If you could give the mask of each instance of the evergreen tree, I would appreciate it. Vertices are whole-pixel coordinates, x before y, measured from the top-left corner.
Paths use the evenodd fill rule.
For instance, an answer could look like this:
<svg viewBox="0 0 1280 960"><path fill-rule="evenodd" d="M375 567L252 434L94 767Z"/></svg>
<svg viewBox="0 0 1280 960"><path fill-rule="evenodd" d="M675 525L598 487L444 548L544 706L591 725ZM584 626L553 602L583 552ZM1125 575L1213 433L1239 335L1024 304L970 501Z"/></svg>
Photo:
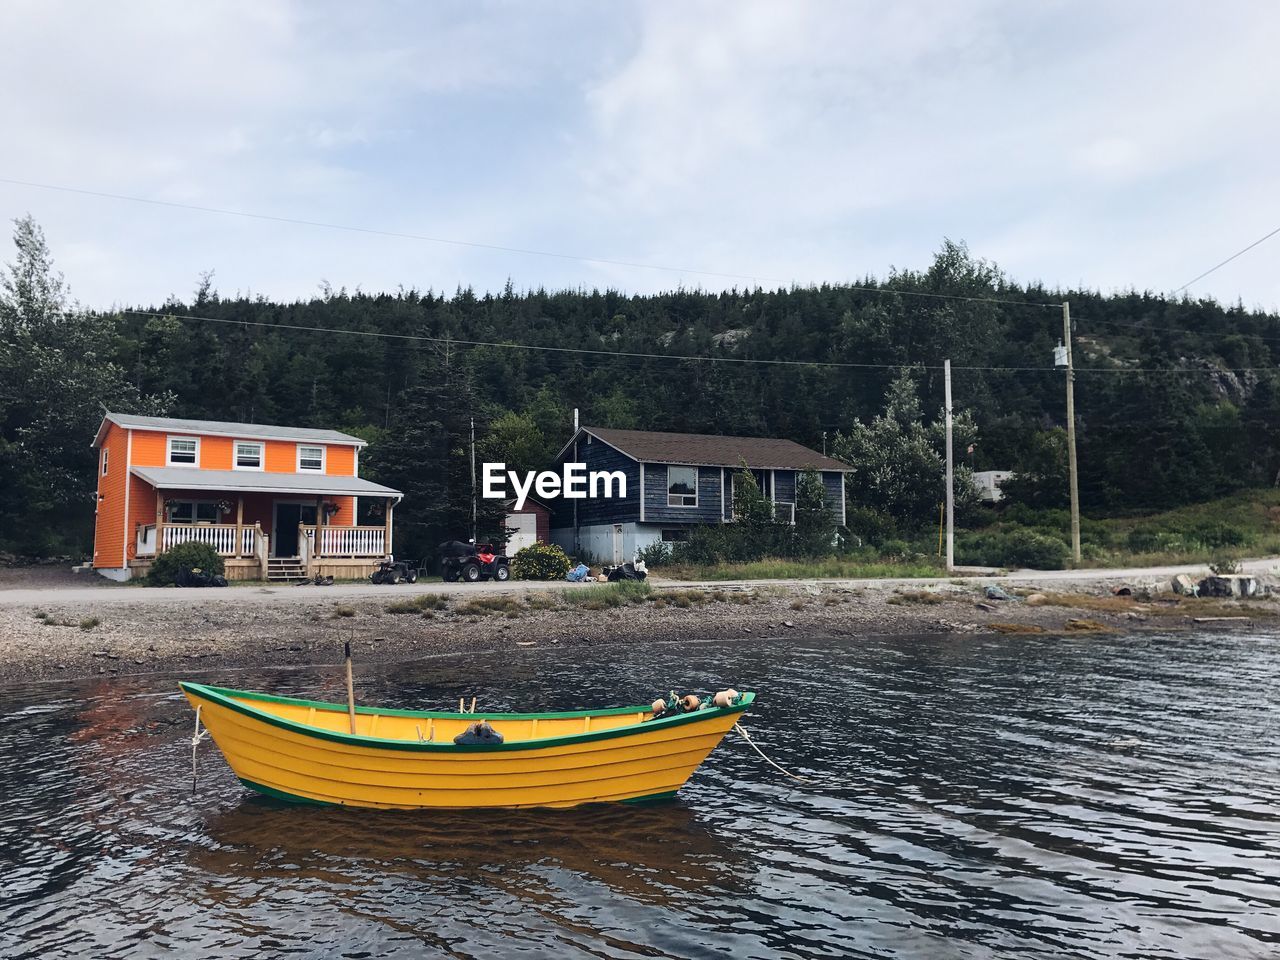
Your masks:
<svg viewBox="0 0 1280 960"><path fill-rule="evenodd" d="M797 475L795 498L795 525L794 534L797 551L808 556L819 556L831 552L835 535L835 518L831 508L826 502L826 492L820 473L812 467Z"/></svg>

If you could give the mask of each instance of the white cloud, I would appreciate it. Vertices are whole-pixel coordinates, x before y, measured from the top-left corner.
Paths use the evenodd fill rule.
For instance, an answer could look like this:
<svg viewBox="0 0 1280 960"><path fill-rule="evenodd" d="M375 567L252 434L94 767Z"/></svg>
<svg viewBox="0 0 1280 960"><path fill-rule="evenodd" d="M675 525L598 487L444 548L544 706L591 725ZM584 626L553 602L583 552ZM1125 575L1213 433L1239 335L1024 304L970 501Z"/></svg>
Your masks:
<svg viewBox="0 0 1280 960"><path fill-rule="evenodd" d="M961 239L1020 279L1168 289L1280 223L1275 157L1280 147L1280 62L1269 50L1280 10L1254 4L934 2L909 4L726 2L575 5L121 4L20 3L0 6L0 79L13 95L0 100L1 177L503 245L797 281L840 280L926 263L943 236ZM32 212L45 224L62 268L85 301L159 301L213 266L220 285L278 296L309 295L321 277L353 288L499 286L509 275L521 286L609 283L641 291L683 283L719 286L714 278L567 261L219 217L0 185L0 216ZM1274 253L1263 247L1211 277L1199 290L1274 306L1280 299Z"/></svg>

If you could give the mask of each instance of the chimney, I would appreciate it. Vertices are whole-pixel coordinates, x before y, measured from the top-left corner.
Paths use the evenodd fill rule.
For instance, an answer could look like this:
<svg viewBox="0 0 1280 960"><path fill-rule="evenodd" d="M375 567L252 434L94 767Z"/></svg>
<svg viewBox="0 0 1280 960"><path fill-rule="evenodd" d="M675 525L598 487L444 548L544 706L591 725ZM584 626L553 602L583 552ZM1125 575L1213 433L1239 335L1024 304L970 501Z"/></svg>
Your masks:
<svg viewBox="0 0 1280 960"><path fill-rule="evenodd" d="M574 408L573 413L573 430L576 435L579 428L579 412L578 408Z"/></svg>

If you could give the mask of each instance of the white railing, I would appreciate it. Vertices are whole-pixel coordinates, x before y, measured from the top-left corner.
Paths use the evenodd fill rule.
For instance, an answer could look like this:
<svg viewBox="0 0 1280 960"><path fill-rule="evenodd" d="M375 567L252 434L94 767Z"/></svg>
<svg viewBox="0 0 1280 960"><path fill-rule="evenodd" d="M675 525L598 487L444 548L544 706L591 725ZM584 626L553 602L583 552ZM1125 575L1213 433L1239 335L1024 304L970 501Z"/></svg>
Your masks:
<svg viewBox="0 0 1280 960"><path fill-rule="evenodd" d="M386 555L386 530L384 526L320 526L319 531L319 545L315 552L320 557L382 557Z"/></svg>
<svg viewBox="0 0 1280 960"><path fill-rule="evenodd" d="M234 524L165 524L160 527L159 547L162 552L183 543L196 542L211 545L221 556L254 556L257 552L258 527L254 526L239 527ZM237 531L239 531L240 547L237 551Z"/></svg>

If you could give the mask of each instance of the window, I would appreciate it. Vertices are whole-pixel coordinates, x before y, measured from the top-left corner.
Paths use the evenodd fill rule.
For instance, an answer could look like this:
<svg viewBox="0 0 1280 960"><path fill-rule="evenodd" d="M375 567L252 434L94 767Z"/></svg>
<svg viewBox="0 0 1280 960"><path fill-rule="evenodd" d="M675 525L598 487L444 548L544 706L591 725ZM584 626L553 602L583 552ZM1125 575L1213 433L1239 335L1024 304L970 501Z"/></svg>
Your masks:
<svg viewBox="0 0 1280 960"><path fill-rule="evenodd" d="M108 476L109 460L109 450L104 447L101 453L101 476Z"/></svg>
<svg viewBox="0 0 1280 960"><path fill-rule="evenodd" d="M297 471L323 472L325 468L325 448L321 446L298 445L297 450Z"/></svg>
<svg viewBox="0 0 1280 960"><path fill-rule="evenodd" d="M688 540L689 533L688 529L682 528L674 528L670 529L661 529L661 538L662 542L670 543L677 542L684 542Z"/></svg>
<svg viewBox="0 0 1280 960"><path fill-rule="evenodd" d="M190 524L195 523L216 523L220 519L220 515L217 504L212 501L174 501L166 502L165 509L165 518L168 523Z"/></svg>
<svg viewBox="0 0 1280 960"><path fill-rule="evenodd" d="M237 442L235 446L235 454L234 469L241 470L263 470L263 444L259 442Z"/></svg>
<svg viewBox="0 0 1280 960"><path fill-rule="evenodd" d="M167 464L171 466L197 465L198 457L199 442L197 438L183 437L169 437L167 448Z"/></svg>
<svg viewBox="0 0 1280 960"><path fill-rule="evenodd" d="M698 502L697 489L698 471L696 467L686 467L668 466L668 506L696 507Z"/></svg>
<svg viewBox="0 0 1280 960"><path fill-rule="evenodd" d="M795 520L795 504L783 501L774 502L774 517L778 522L794 524Z"/></svg>

